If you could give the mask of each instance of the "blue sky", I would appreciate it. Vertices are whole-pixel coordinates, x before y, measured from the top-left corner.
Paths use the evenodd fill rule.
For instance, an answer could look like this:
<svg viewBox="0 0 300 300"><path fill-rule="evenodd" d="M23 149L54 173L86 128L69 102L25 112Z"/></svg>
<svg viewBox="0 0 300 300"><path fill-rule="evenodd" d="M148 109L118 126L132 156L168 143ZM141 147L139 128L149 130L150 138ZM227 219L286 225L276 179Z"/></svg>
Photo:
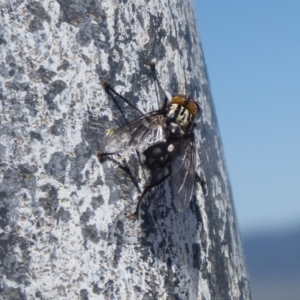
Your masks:
<svg viewBox="0 0 300 300"><path fill-rule="evenodd" d="M201 39L222 138L234 196L234 200L241 231L245 234L252 232L283 229L300 224L300 74L300 0L273 0L253 1L231 0L195 0Z"/></svg>

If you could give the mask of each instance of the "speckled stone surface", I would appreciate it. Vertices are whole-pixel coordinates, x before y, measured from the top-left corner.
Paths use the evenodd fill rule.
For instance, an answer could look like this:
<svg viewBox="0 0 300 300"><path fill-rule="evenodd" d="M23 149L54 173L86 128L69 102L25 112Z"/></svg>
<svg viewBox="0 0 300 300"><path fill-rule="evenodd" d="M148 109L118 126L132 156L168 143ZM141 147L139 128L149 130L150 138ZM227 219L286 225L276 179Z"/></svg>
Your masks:
<svg viewBox="0 0 300 300"><path fill-rule="evenodd" d="M167 299L238 300L251 298L240 239L235 217L230 186L195 19L193 6L187 1L174 0L122 1L47 0L43 1L5 1L0 2L0 183L0 299ZM163 87L170 94L185 93L197 98L204 112L197 121L196 133L198 152L197 171L207 183L207 196L199 185L187 211L182 213L176 211L173 207L169 180L153 189L145 198L141 207L140 218L134 223L127 216L134 211L140 193L128 173L118 167L123 164L129 166L133 177L141 190L145 184L144 173L133 152L99 163L95 152L101 149L106 130L125 124L120 113L101 87L101 81L107 81L141 110L148 112L159 108L156 91L146 66L149 61L154 61ZM135 112L124 105L123 109L128 119L136 117Z"/></svg>

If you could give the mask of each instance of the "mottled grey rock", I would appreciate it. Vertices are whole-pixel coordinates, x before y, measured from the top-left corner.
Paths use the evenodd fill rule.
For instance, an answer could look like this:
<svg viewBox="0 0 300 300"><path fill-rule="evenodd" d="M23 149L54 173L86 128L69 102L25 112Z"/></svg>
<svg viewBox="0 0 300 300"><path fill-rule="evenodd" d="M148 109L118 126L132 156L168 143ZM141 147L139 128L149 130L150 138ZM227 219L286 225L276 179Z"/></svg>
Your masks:
<svg viewBox="0 0 300 300"><path fill-rule="evenodd" d="M202 51L191 1L131 1L52 0L42 1L19 0L1 2L0 43L0 239L0 294L5 299L186 299L238 300L251 298L239 234L236 224L231 191ZM187 212L177 212L173 205L169 179L152 189L143 200L139 217L134 223L130 218L146 182L147 173L141 166L135 152L116 155L99 163L96 152L103 150L103 140L107 131L126 124L119 110L100 84L106 81L145 113L161 108L163 97L156 89L148 67L149 61L154 61L162 87L169 94L184 93L196 98L203 110L195 130L197 149L197 172L206 183L205 192L200 180ZM120 100L120 106L127 120L132 120L140 115Z"/></svg>

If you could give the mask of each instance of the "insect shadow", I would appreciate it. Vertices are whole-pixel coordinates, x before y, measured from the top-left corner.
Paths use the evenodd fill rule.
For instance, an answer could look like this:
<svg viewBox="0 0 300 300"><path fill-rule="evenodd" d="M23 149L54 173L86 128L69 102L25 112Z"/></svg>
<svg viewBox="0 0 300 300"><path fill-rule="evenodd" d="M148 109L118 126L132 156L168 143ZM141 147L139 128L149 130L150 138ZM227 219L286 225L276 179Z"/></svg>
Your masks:
<svg viewBox="0 0 300 300"><path fill-rule="evenodd" d="M155 64L151 62L149 65L151 73L155 83L156 91L159 90L164 96L163 106L159 109L145 114L141 111L127 99L113 89L109 83L105 82L102 85L105 91L113 101L119 110L126 123L125 125L115 130L111 130L104 140L104 146L103 151L97 152L97 157L101 163L106 156L110 157L124 151L136 151L137 156L142 166L146 168L150 171L150 177L139 198L134 214L131 215L132 219L136 219L139 214L140 205L146 193L154 187L160 184L170 176L171 178L171 187L174 205L177 210L182 211L186 210L193 195L197 180L201 182L202 188L205 183L195 172L196 158L196 148L194 135L195 119L201 112L200 106L196 101L187 95L179 94L173 96L170 102L158 79ZM128 121L119 104L118 99L122 100L139 113L140 117L132 121ZM133 179L129 165L122 167L129 175Z"/></svg>

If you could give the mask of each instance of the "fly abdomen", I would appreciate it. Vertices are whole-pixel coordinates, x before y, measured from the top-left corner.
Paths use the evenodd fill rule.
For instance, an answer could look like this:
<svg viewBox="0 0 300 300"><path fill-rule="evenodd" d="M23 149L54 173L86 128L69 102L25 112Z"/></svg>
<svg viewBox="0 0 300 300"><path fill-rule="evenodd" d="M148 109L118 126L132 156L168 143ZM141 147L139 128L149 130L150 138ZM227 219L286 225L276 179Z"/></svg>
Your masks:
<svg viewBox="0 0 300 300"><path fill-rule="evenodd" d="M167 166L170 162L171 158L171 153L173 149L167 142L162 142L153 145L148 148L143 152L145 159L143 163L148 169L153 170Z"/></svg>

